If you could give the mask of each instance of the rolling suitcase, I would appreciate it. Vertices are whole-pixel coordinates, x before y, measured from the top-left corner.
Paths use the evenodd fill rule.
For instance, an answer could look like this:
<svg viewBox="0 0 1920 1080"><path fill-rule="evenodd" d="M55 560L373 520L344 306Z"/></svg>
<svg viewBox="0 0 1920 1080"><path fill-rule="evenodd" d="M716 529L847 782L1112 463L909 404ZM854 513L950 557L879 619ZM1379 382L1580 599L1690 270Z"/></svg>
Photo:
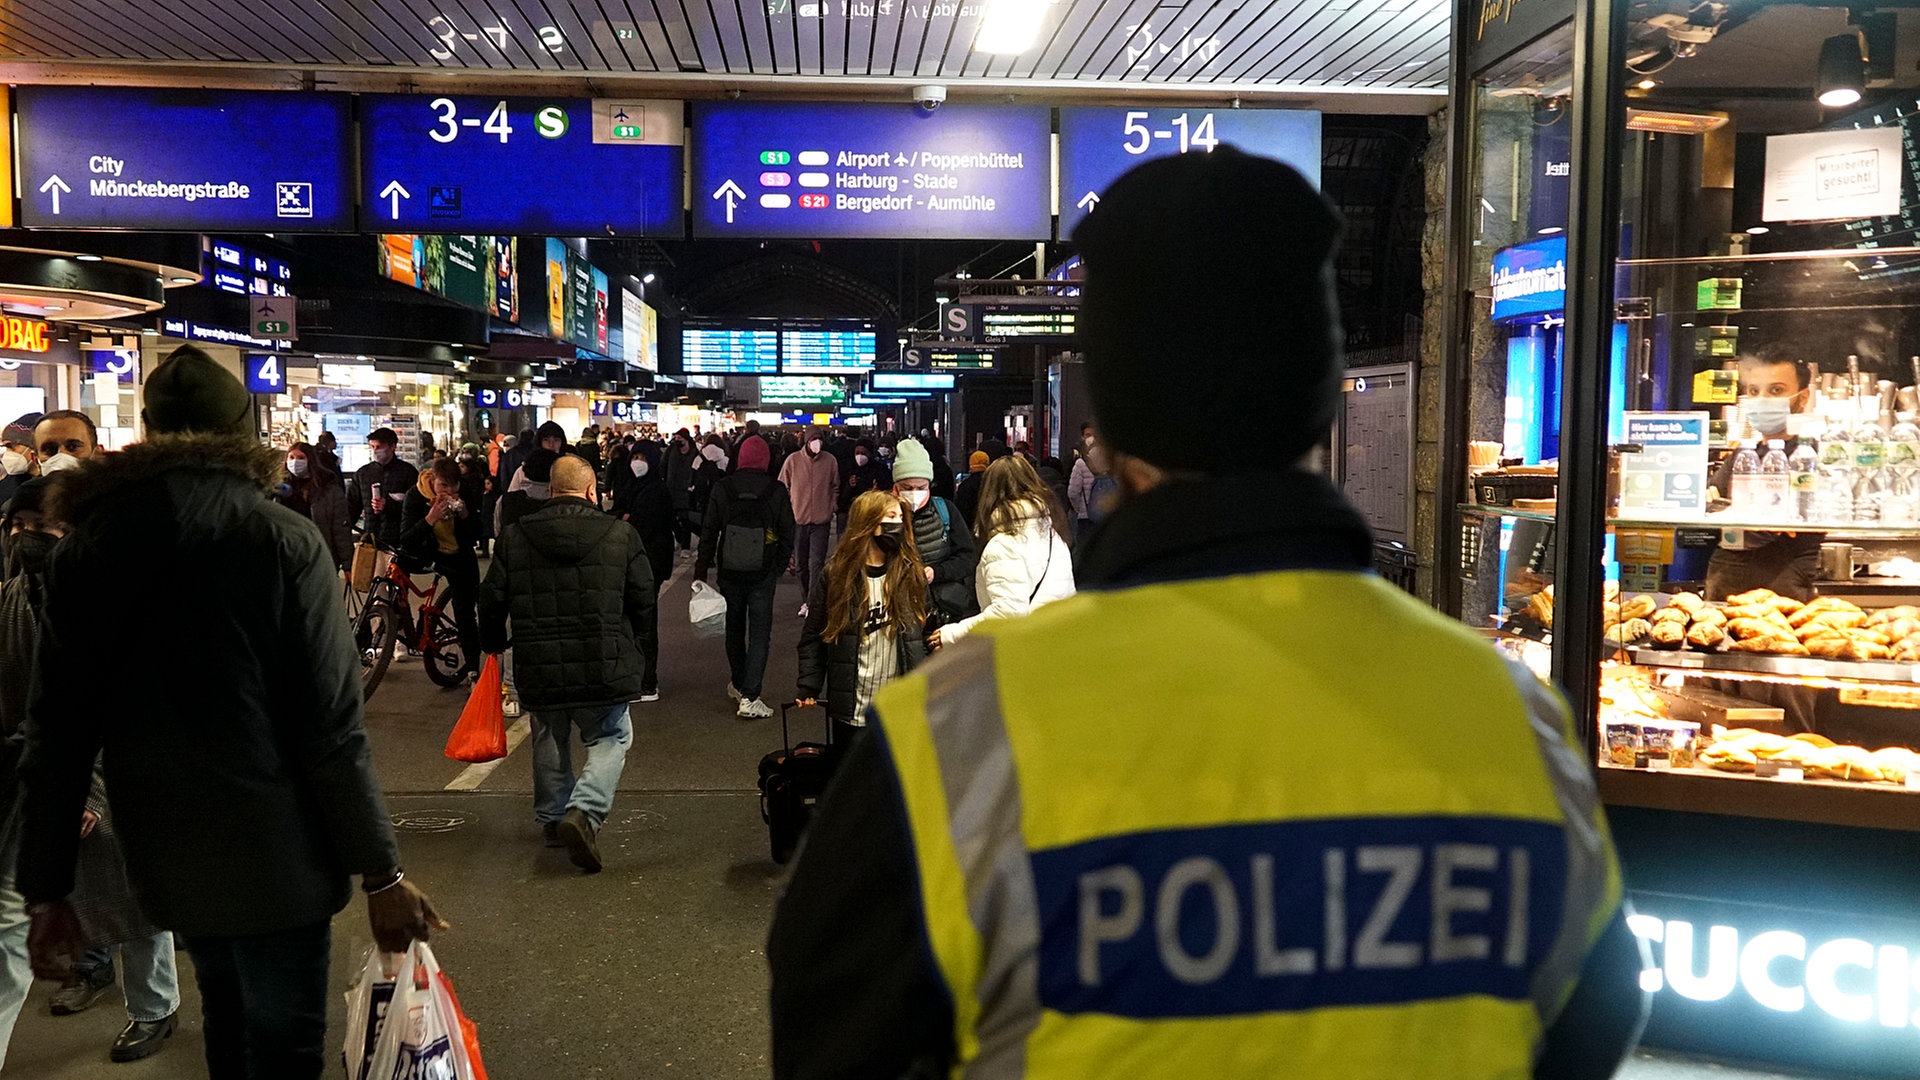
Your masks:
<svg viewBox="0 0 1920 1080"><path fill-rule="evenodd" d="M793 856L816 803L825 789L834 767L831 720L826 724L826 743L805 742L793 744L788 727L788 713L797 703L787 702L781 705L783 748L765 754L759 765L759 785L762 816L768 827L772 860L777 864L786 864Z"/></svg>

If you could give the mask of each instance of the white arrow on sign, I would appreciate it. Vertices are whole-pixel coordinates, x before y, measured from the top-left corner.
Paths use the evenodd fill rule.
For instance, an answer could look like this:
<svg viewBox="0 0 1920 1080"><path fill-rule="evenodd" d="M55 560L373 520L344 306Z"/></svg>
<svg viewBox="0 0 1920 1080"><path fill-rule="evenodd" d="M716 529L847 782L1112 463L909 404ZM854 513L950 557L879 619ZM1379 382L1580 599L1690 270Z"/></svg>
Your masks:
<svg viewBox="0 0 1920 1080"><path fill-rule="evenodd" d="M47 193L51 190L52 206L52 213L58 216L61 212L60 203L60 197L62 193L68 193L72 189L56 174L50 176L39 188L40 192Z"/></svg>
<svg viewBox="0 0 1920 1080"><path fill-rule="evenodd" d="M389 199L391 203L391 215L394 220L398 220L400 200L410 198L410 193L396 180L392 180L380 193L379 198Z"/></svg>
<svg viewBox="0 0 1920 1080"><path fill-rule="evenodd" d="M1091 212L1094 207L1101 201L1099 196L1096 192L1089 191L1076 205L1084 211Z"/></svg>
<svg viewBox="0 0 1920 1080"><path fill-rule="evenodd" d="M724 197L726 201L726 219L728 224L733 224L735 219L735 210L739 200L744 199L746 193L733 181L729 179L717 190L713 193L712 198L716 200Z"/></svg>

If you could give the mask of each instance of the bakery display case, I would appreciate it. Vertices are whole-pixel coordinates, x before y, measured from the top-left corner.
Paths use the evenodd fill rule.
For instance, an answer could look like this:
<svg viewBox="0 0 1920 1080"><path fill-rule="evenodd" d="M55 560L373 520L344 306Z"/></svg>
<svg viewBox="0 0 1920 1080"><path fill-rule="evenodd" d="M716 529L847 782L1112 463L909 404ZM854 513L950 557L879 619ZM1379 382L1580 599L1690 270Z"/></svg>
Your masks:
<svg viewBox="0 0 1920 1080"><path fill-rule="evenodd" d="M1606 808L1639 934L1654 961L1640 981L1654 996L1647 1043L1725 1057L1882 1078L1920 1076L1920 923L1911 901L1920 891L1920 181L1920 67L1895 62L1920 35L1920 21L1858 5L1540 1L1499 10L1463 3L1458 12L1448 222L1448 296L1434 553L1437 604L1565 692Z"/></svg>

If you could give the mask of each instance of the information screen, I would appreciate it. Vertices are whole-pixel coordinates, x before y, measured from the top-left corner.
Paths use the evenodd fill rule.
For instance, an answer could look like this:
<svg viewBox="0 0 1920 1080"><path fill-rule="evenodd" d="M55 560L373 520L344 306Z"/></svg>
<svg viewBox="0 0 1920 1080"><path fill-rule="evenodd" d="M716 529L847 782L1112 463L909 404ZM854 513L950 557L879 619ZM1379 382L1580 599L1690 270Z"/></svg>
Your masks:
<svg viewBox="0 0 1920 1080"><path fill-rule="evenodd" d="M779 331L774 328L704 327L684 327L682 333L683 372L687 374L777 375L779 371Z"/></svg>
<svg viewBox="0 0 1920 1080"><path fill-rule="evenodd" d="M781 334L781 368L784 373L795 375L860 374L871 370L875 364L876 334L870 329L809 328L783 327Z"/></svg>
<svg viewBox="0 0 1920 1080"><path fill-rule="evenodd" d="M909 370L921 370L935 372L996 372L999 366L999 349L960 343L928 342L908 347L903 354L903 366Z"/></svg>
<svg viewBox="0 0 1920 1080"><path fill-rule="evenodd" d="M846 400L846 385L837 378L807 376L762 377L759 381L759 400L766 405L839 405Z"/></svg>
<svg viewBox="0 0 1920 1080"><path fill-rule="evenodd" d="M1248 154L1275 159L1294 167L1316 186L1321 182L1322 120L1319 112L1252 109L1193 109L1062 108L1060 119L1060 236L1067 239L1112 183L1143 161L1192 152L1209 152L1219 145L1229 145Z"/></svg>
<svg viewBox="0 0 1920 1080"><path fill-rule="evenodd" d="M993 304L976 304L977 322L977 335L981 341L1006 343L1027 342L1057 342L1072 338L1076 333L1078 305L1070 303L1034 305Z"/></svg>
<svg viewBox="0 0 1920 1080"><path fill-rule="evenodd" d="M871 389L878 392L885 392L905 390L937 391L950 391L955 388L956 378L953 373L937 373L889 372L876 371L871 374L869 384Z"/></svg>
<svg viewBox="0 0 1920 1080"><path fill-rule="evenodd" d="M626 101L478 96L370 95L361 99L362 160L366 223L370 232L683 236L683 105L676 101Z"/></svg>
<svg viewBox="0 0 1920 1080"><path fill-rule="evenodd" d="M693 201L695 237L741 237L919 239L1045 239L1051 236L1051 116L1048 108L948 105L930 113L908 104L845 104L810 102L696 102L693 113Z"/></svg>
<svg viewBox="0 0 1920 1080"><path fill-rule="evenodd" d="M22 224L32 227L95 228L236 232L353 231L353 213L349 98L342 94L38 86L17 89Z"/></svg>

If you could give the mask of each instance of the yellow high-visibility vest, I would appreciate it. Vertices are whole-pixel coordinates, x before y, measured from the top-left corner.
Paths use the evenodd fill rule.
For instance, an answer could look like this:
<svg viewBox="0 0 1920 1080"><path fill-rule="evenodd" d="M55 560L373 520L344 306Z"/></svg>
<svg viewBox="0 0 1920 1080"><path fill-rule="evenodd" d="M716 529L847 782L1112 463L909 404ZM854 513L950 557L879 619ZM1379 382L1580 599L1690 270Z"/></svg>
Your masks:
<svg viewBox="0 0 1920 1080"><path fill-rule="evenodd" d="M1538 1041L1570 994L1586 956L1620 903L1621 878L1588 770L1559 697L1463 628L1367 573L1285 571L1085 593L1018 620L988 623L920 672L883 689L876 702L884 744L902 783L931 948L955 1003L956 1078L1261 1078L1529 1077Z"/></svg>

